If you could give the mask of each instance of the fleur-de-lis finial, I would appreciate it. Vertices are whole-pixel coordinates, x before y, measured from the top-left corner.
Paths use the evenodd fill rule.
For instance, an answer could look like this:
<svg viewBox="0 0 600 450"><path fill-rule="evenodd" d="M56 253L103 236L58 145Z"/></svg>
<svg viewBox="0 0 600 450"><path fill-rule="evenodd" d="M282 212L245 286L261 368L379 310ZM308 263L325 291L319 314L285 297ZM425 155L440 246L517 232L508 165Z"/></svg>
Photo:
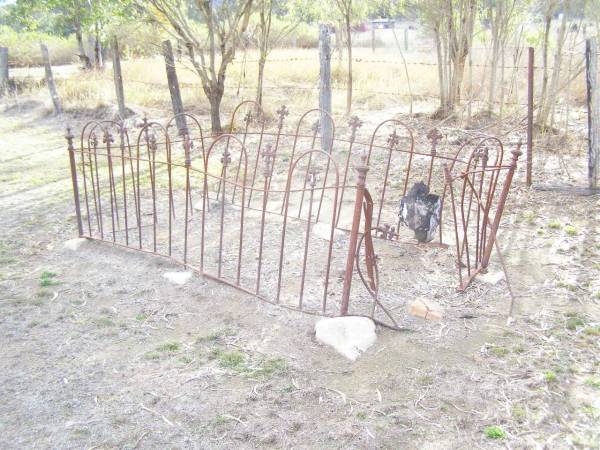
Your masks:
<svg viewBox="0 0 600 450"><path fill-rule="evenodd" d="M356 136L357 129L361 127L364 123L356 116L352 116L349 121L348 124L350 126L351 130L351 141L355 141L354 140Z"/></svg>
<svg viewBox="0 0 600 450"><path fill-rule="evenodd" d="M272 175L275 152L270 143L269 142L266 146L265 150L262 151L263 165L263 175L267 178Z"/></svg>
<svg viewBox="0 0 600 450"><path fill-rule="evenodd" d="M320 132L320 120L316 120L313 124L311 128L311 129L315 135Z"/></svg>
<svg viewBox="0 0 600 450"><path fill-rule="evenodd" d="M106 129L103 135L103 143L108 144L112 144L114 141L114 139L109 129Z"/></svg>
<svg viewBox="0 0 600 450"><path fill-rule="evenodd" d="M228 147L225 147L223 154L221 158L221 162L224 167L228 166L231 162L231 154L228 149Z"/></svg>
<svg viewBox="0 0 600 450"><path fill-rule="evenodd" d="M248 110L245 116L244 117L244 122L247 128L251 122L252 122L253 118L251 110Z"/></svg>
<svg viewBox="0 0 600 450"><path fill-rule="evenodd" d="M396 131L396 129L394 129L392 133L389 136L387 140L387 142L389 146L391 149L395 148L398 144L400 139Z"/></svg>
<svg viewBox="0 0 600 450"><path fill-rule="evenodd" d="M316 166L311 166L308 171L308 180L311 187L312 189L316 186L319 170Z"/></svg>
<svg viewBox="0 0 600 450"><path fill-rule="evenodd" d="M289 111L285 105L282 105L276 112L279 117L278 127L280 130L283 126L283 124L285 117L289 115Z"/></svg>

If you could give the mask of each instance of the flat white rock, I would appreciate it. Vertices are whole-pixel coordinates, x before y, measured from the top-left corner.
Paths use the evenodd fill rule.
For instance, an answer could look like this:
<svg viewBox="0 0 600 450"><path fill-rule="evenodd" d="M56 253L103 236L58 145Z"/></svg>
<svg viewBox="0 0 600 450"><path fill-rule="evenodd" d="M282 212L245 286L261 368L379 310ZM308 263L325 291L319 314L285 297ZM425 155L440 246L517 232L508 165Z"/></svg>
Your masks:
<svg viewBox="0 0 600 450"><path fill-rule="evenodd" d="M75 251L79 250L80 247L87 242L87 239L83 238L73 238L75 239L66 240L68 241L64 242L63 247L68 250Z"/></svg>
<svg viewBox="0 0 600 450"><path fill-rule="evenodd" d="M375 332L375 323L370 319L365 317L349 316L343 317L325 318L318 321L315 326L316 336L317 340L322 343L331 346L339 353L350 360L355 361L360 354L365 351L374 344L377 338Z"/></svg>
<svg viewBox="0 0 600 450"><path fill-rule="evenodd" d="M192 276L192 272L188 271L182 272L165 272L162 276L172 283L179 285L182 285L186 283L190 280Z"/></svg>
<svg viewBox="0 0 600 450"><path fill-rule="evenodd" d="M326 223L319 222L314 224L312 228L312 232L315 236L327 241L329 241L331 237L331 225ZM344 232L335 228L333 232L333 236L334 242L341 238L344 234Z"/></svg>
<svg viewBox="0 0 600 450"><path fill-rule="evenodd" d="M491 285L495 285L499 283L500 281L504 279L504 274L501 270L497 272L490 272L483 274L480 275L476 278L483 282Z"/></svg>

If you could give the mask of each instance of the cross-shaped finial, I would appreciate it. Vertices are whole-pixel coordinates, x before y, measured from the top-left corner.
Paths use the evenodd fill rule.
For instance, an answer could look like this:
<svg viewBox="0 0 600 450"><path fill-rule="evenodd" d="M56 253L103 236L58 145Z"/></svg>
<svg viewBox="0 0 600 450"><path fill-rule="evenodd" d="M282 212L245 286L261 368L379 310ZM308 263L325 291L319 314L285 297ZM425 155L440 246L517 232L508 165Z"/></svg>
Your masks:
<svg viewBox="0 0 600 450"><path fill-rule="evenodd" d="M364 123L356 116L352 116L349 121L348 124L350 126L351 130L351 141L354 141L356 134L357 129L361 127Z"/></svg>
<svg viewBox="0 0 600 450"><path fill-rule="evenodd" d="M266 178L270 177L272 175L275 152L270 143L267 143L265 149L261 152L263 160L263 173Z"/></svg>
<svg viewBox="0 0 600 450"><path fill-rule="evenodd" d="M387 140L387 142L391 149L394 149L398 144L400 139L396 131L396 129L394 129L392 133L389 136Z"/></svg>
<svg viewBox="0 0 600 450"><path fill-rule="evenodd" d="M110 144L114 142L114 139L109 129L106 129L103 136L103 143Z"/></svg>
<svg viewBox="0 0 600 450"><path fill-rule="evenodd" d="M308 171L308 180L311 187L312 188L316 187L317 178L318 172L319 174L319 169L315 166L311 166Z"/></svg>
<svg viewBox="0 0 600 450"><path fill-rule="evenodd" d="M320 131L320 121L318 120L316 120L313 124L311 128L311 129L315 135Z"/></svg>
<svg viewBox="0 0 600 450"><path fill-rule="evenodd" d="M244 117L244 122L246 126L246 127L251 123L253 118L252 113L249 109Z"/></svg>
<svg viewBox="0 0 600 450"><path fill-rule="evenodd" d="M228 147L225 147L223 154L221 158L221 162L224 167L228 166L231 161L231 154L228 149Z"/></svg>
<svg viewBox="0 0 600 450"><path fill-rule="evenodd" d="M436 128L434 128L428 132L426 136L432 143L433 147L435 148L437 144L441 139L443 136L440 131Z"/></svg>
<svg viewBox="0 0 600 450"><path fill-rule="evenodd" d="M280 130L283 126L283 122L285 118L285 117L289 115L289 112L285 105L282 105L276 112L279 117L279 121L278 126Z"/></svg>

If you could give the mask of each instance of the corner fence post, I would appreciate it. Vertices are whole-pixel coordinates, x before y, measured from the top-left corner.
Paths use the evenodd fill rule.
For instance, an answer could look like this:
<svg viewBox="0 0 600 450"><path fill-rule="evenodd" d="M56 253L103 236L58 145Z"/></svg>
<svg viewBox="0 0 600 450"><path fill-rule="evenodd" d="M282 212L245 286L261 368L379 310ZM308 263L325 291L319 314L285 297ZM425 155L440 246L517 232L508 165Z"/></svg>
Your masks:
<svg viewBox="0 0 600 450"><path fill-rule="evenodd" d="M600 167L600 91L597 72L598 68L598 59L597 55L598 49L597 40L593 38L586 40L586 80L588 123L588 182L591 189L597 188Z"/></svg>
<svg viewBox="0 0 600 450"><path fill-rule="evenodd" d="M487 267L495 241L500 222L510 187L512 183L513 176L517 166L517 160L522 153L521 150L521 142L519 142L516 149L512 151L512 157L501 195L499 199L493 223L492 222L489 238L483 256L481 266L483 268Z"/></svg>
<svg viewBox="0 0 600 450"><path fill-rule="evenodd" d="M532 169L533 135L533 116L534 104L533 106L534 98L534 48L529 46L528 51L528 88L527 111L527 154L526 177L526 183L529 188L532 184Z"/></svg>
<svg viewBox="0 0 600 450"><path fill-rule="evenodd" d="M321 148L325 153L330 153L332 141L332 125L328 115L332 115L331 67L330 30L328 25L319 24L319 47L320 69L319 92L319 107L322 111L320 115L321 135Z"/></svg>
<svg viewBox="0 0 600 450"><path fill-rule="evenodd" d="M79 237L83 236L83 229L80 206L80 205L77 176L73 142L74 137L71 132L71 128L67 128L67 131L65 137L68 143L68 147L70 166L73 190L75 208L76 212Z"/></svg>
<svg viewBox="0 0 600 450"><path fill-rule="evenodd" d="M125 120L127 113L125 103L123 83L122 73L119 48L118 41L115 35L112 42L112 51L113 73L115 87L115 91L117 100L119 113L121 120Z"/></svg>
<svg viewBox="0 0 600 450"><path fill-rule="evenodd" d="M4 95L9 93L10 89L9 88L9 74L8 47L0 47L0 97L4 96Z"/></svg>
<svg viewBox="0 0 600 450"><path fill-rule="evenodd" d="M362 153L360 164L355 168L357 172L356 193L353 218L350 237L344 277L342 296L342 301L340 309L340 315L344 316L348 314L349 302L353 272L355 261L357 246L365 188L366 175L368 171L367 158L367 153Z"/></svg>

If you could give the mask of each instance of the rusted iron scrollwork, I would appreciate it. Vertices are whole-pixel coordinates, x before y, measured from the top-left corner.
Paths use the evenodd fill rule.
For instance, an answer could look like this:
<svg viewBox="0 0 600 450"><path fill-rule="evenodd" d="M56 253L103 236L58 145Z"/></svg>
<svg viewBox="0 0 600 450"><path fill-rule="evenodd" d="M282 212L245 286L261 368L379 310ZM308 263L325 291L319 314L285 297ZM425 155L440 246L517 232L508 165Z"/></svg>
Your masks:
<svg viewBox="0 0 600 450"><path fill-rule="evenodd" d="M282 105L271 122L256 103L248 100L234 108L226 134L214 135L204 132L199 119L187 113L172 118L164 125L144 119L137 131L113 121L92 121L83 127L78 146L69 128L66 135L78 234L83 237L166 257L210 278L274 304L308 313L330 316L359 314L386 320L386 324L398 329L398 323L381 300L380 268L375 250L377 243L385 240L405 244L399 238L398 202L415 183L424 183L441 198L438 241L425 244L443 246L441 229L452 230L459 275L459 289L464 289L489 263L520 151L514 151L512 161L504 166L502 142L487 135L470 140L454 152L441 145L443 134L436 128L427 134L429 149L417 149L412 129L399 120L382 121L369 137L363 135L363 122L357 117L350 118L345 136L337 136L334 118L319 109L307 110L292 127L285 124L290 111ZM362 304L362 289L352 290L353 279L363 280L368 298ZM322 142L323 119L332 131L332 141ZM448 219L443 221L444 199L446 206ZM175 126L183 116L186 127ZM359 304L368 306L368 311L358 309Z"/></svg>

